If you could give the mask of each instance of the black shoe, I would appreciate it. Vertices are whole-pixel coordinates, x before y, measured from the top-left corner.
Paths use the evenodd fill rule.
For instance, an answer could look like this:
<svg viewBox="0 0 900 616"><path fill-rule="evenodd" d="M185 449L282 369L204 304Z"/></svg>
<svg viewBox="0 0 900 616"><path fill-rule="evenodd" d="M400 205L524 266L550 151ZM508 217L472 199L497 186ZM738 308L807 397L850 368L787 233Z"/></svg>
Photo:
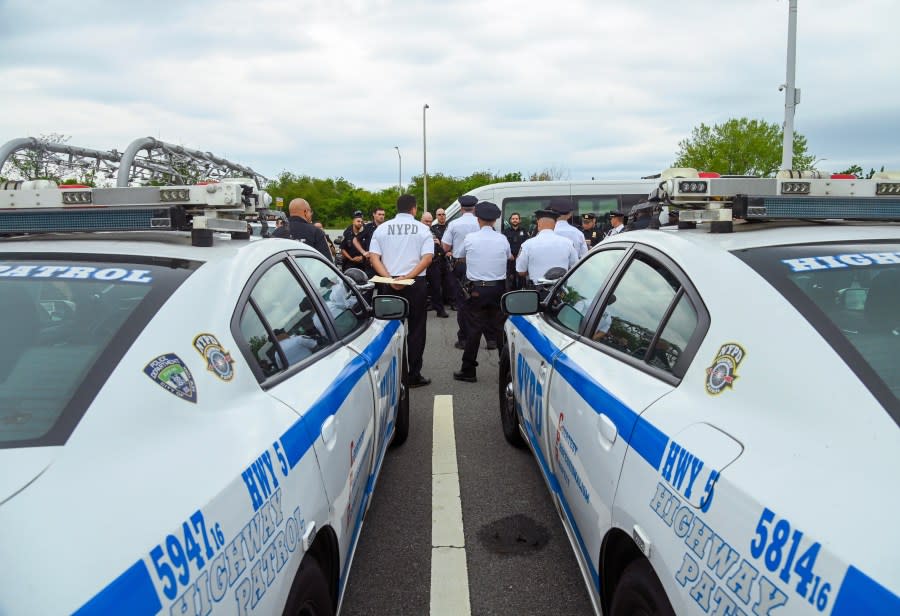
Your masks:
<svg viewBox="0 0 900 616"><path fill-rule="evenodd" d="M457 341L454 345L455 348L457 349L464 350L465 348L465 343L461 341Z"/></svg>
<svg viewBox="0 0 900 616"><path fill-rule="evenodd" d="M477 382L477 378L474 372L467 372L462 370L454 372L453 376L455 380L463 381L472 383Z"/></svg>
<svg viewBox="0 0 900 616"><path fill-rule="evenodd" d="M499 347L497 347L497 343L494 341L489 340L487 343L486 348L489 350L495 350Z"/></svg>
<svg viewBox="0 0 900 616"><path fill-rule="evenodd" d="M416 375L414 376L410 376L408 382L408 388L416 388L426 386L430 384L431 380L420 375Z"/></svg>
<svg viewBox="0 0 900 616"><path fill-rule="evenodd" d="M449 316L446 310L441 310L436 312L436 316L440 318L448 318Z"/></svg>

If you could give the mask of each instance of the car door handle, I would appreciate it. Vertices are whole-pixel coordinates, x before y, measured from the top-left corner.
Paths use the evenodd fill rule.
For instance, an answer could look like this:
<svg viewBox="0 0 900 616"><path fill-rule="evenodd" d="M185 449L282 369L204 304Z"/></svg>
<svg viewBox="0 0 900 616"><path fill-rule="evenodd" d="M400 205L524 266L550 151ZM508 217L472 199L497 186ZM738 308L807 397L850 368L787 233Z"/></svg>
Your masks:
<svg viewBox="0 0 900 616"><path fill-rule="evenodd" d="M614 422L604 413L600 413L598 417L598 434L600 442L607 450L610 449L615 442L617 437L617 428Z"/></svg>
<svg viewBox="0 0 900 616"><path fill-rule="evenodd" d="M321 435L326 448L330 450L334 447L336 440L336 424L335 416L331 414L322 424L321 431Z"/></svg>

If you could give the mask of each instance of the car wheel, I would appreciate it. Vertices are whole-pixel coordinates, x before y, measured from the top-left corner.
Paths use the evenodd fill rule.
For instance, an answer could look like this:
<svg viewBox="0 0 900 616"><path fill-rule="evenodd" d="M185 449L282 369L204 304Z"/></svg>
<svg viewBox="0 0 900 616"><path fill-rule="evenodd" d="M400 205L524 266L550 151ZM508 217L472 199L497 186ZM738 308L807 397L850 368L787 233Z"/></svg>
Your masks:
<svg viewBox="0 0 900 616"><path fill-rule="evenodd" d="M302 562L291 588L283 614L287 616L333 616L335 612L327 578L318 563L314 558L307 556Z"/></svg>
<svg viewBox="0 0 900 616"><path fill-rule="evenodd" d="M498 392L500 416L504 435L508 443L521 448L524 444L520 431L513 386L509 352L505 347L501 354L499 373L499 388Z"/></svg>
<svg viewBox="0 0 900 616"><path fill-rule="evenodd" d="M399 400L394 435L391 443L391 447L395 447L401 445L407 440L410 420L409 413L408 364L404 353L399 391Z"/></svg>
<svg viewBox="0 0 900 616"><path fill-rule="evenodd" d="M644 558L639 558L626 567L614 591L611 609L611 616L675 616L675 613L666 595L664 588L648 560Z"/></svg>

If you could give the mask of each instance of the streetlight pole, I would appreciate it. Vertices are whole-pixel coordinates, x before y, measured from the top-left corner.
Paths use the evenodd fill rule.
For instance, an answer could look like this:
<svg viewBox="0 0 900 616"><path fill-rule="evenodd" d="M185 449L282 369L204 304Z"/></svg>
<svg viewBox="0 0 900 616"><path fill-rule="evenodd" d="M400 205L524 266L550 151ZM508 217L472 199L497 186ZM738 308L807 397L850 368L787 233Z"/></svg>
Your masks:
<svg viewBox="0 0 900 616"><path fill-rule="evenodd" d="M430 107L426 103L423 107L423 202L423 211L428 213L427 184L427 153L426 130L426 111Z"/></svg>
<svg viewBox="0 0 900 616"><path fill-rule="evenodd" d="M403 192L402 185L402 159L400 151L398 146L394 146L394 149L397 150L398 158L398 190L401 196Z"/></svg>
<svg viewBox="0 0 900 616"><path fill-rule="evenodd" d="M797 0L789 0L789 15L788 34L787 55L786 82L783 87L785 91L785 115L783 131L783 151L781 168L786 170L793 169L793 128L795 108L799 101L800 91L795 86L796 40L797 16Z"/></svg>

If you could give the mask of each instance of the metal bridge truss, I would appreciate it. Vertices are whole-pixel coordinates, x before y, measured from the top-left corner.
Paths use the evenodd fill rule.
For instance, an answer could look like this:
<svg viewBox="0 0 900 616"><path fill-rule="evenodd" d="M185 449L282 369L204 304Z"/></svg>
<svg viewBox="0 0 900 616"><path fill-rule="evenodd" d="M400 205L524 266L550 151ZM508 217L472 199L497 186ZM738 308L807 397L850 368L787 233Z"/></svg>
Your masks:
<svg viewBox="0 0 900 616"><path fill-rule="evenodd" d="M123 153L90 149L30 137L12 140L0 146L0 175L22 175L18 170L24 165L36 175L46 177L51 169L65 175L92 175L99 179L105 177L110 180L115 176L117 187L157 184L181 185L194 183L199 180L215 180L239 176L253 179L260 189L268 182L266 178L252 169L212 154L160 141L151 137L141 138L132 141ZM11 163L15 160L19 161L19 167ZM37 177L22 178L17 179L37 179Z"/></svg>

